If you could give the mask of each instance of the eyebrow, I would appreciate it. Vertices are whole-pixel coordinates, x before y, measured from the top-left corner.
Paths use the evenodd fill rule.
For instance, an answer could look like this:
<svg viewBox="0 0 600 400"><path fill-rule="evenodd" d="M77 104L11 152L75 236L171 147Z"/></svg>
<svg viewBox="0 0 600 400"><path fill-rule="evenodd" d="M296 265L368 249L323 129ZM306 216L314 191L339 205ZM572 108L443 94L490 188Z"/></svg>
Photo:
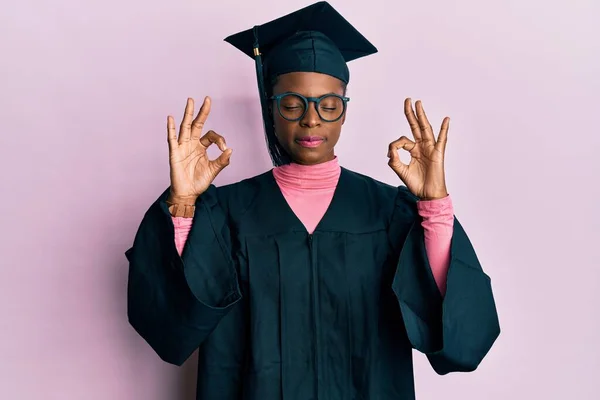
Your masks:
<svg viewBox="0 0 600 400"><path fill-rule="evenodd" d="M329 92L322 94L318 96L308 96L302 93L295 91L290 90L286 91L282 91L281 93L273 93L273 96L276 96L284 94L297 94L301 95L305 97L315 97L317 98L329 95L333 95L342 96L344 95L339 93L333 92Z"/></svg>

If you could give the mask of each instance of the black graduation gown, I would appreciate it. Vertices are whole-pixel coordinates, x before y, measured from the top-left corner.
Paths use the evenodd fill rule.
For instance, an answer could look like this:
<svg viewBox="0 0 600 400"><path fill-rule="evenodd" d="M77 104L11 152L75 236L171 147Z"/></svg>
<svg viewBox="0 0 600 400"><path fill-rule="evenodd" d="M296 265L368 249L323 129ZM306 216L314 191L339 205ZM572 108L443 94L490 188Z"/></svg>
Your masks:
<svg viewBox="0 0 600 400"><path fill-rule="evenodd" d="M168 190L146 212L132 247L126 253L129 260L128 315L131 324L165 362L180 365L199 347L197 399L208 400L283 400L414 399L412 348L424 352L437 373L475 370L499 335L500 329L489 277L484 273L468 238L455 218L446 294L443 299L432 276L425 251L423 233L416 207L417 199L403 186L393 187L343 168L330 207L311 236L282 196L271 171L241 182L206 191L198 201L193 225L181 258L176 251L172 221L165 202Z"/></svg>

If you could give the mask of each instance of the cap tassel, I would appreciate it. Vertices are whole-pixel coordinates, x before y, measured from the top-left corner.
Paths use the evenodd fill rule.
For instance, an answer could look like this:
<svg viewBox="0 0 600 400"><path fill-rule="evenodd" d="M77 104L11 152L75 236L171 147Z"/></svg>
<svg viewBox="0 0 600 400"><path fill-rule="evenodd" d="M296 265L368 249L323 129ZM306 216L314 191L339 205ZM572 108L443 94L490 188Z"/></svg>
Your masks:
<svg viewBox="0 0 600 400"><path fill-rule="evenodd" d="M279 166L287 164L291 161L285 150L280 145L276 136L271 116L269 113L269 107L266 88L264 80L264 76L262 58L259 47L258 30L258 25L253 28L254 39L253 52L254 54L256 70L259 95L263 117L265 135L269 153L271 157L274 166Z"/></svg>

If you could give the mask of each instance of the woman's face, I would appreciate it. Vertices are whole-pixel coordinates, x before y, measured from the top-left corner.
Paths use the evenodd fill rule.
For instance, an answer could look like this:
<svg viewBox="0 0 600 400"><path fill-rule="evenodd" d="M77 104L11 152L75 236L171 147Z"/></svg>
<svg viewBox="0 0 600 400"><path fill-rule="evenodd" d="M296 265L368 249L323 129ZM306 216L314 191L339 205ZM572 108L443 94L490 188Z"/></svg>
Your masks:
<svg viewBox="0 0 600 400"><path fill-rule="evenodd" d="M279 142L295 163L306 165L312 165L330 161L335 158L334 148L340 136L342 126L345 120L346 115L334 122L326 122L321 119L315 107L315 103L310 102L304 117L298 121L288 121L281 116L277 108L277 102L273 101L272 108L275 130ZM312 72L296 72L280 75L273 89L273 95L289 92L294 92L304 96L318 98L326 94L337 94L341 96L345 95L342 81L329 75Z"/></svg>

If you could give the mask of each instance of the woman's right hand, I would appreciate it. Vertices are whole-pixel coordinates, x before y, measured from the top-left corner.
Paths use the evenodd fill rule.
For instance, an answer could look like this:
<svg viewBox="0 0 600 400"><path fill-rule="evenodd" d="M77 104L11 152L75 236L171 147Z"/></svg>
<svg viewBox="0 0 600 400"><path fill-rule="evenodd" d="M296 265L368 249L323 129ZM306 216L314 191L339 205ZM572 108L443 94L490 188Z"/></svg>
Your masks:
<svg viewBox="0 0 600 400"><path fill-rule="evenodd" d="M207 96L198 114L194 120L194 102L193 98L188 98L182 123L177 136L174 118L168 115L167 124L171 186L169 200L174 203L190 205L194 205L197 199L211 184L220 171L229 165L232 149L228 149L224 138L211 130L201 137L203 126L210 112L211 100ZM215 143L222 152L216 160L209 160L206 148Z"/></svg>

